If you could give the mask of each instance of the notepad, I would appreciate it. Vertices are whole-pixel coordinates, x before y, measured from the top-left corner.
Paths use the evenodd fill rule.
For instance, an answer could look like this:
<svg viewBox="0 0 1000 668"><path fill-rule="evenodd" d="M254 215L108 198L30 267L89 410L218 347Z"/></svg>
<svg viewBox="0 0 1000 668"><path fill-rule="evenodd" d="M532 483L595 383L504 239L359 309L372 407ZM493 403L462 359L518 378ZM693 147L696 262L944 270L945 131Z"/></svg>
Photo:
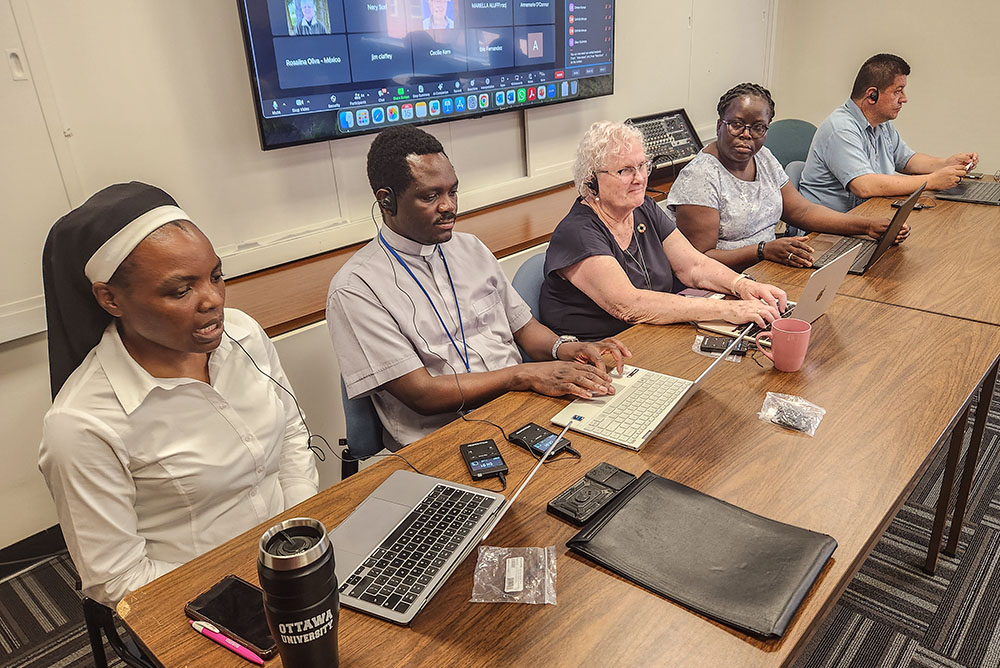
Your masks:
<svg viewBox="0 0 1000 668"><path fill-rule="evenodd" d="M762 517L648 471L608 503L567 545L570 549L641 586L732 627L764 637L780 636L838 544L830 536Z"/></svg>

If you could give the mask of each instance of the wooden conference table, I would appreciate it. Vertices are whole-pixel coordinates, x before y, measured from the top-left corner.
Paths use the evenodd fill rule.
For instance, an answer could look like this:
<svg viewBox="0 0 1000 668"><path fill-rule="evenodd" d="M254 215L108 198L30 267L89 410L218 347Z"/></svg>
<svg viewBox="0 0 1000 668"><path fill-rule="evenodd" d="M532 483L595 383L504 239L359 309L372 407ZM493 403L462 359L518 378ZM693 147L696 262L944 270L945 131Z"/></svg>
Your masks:
<svg viewBox="0 0 1000 668"><path fill-rule="evenodd" d="M971 321L1000 325L1000 236L1000 207L947 201L925 196L920 200L934 207L913 211L907 221L911 227L910 237L900 246L892 248L862 276L849 275L839 289L838 294L940 314ZM989 409L997 379L999 360L994 362L982 385L972 433L961 480L945 553L955 557ZM934 573L960 453L965 423L963 418L948 457L925 569ZM781 285L791 284L804 286L811 272L763 261L751 270L756 279ZM894 211L890 206L891 198L871 198L852 211L864 215L890 217ZM939 339L942 346L963 347L964 339ZM815 244L816 254L821 254L829 245ZM915 332L913 336L927 336L932 334Z"/></svg>
<svg viewBox="0 0 1000 668"><path fill-rule="evenodd" d="M766 359L725 364L662 432L637 453L576 434L571 438L584 459L551 463L542 469L487 541L498 546L556 546L558 557L557 606L469 604L475 558L467 559L407 629L342 608L339 634L342 666L538 665L543 666L780 666L790 664L825 617L964 412L971 397L1000 352L1000 327L842 296L816 324L804 369L794 374L776 373ZM577 530L545 512L546 502L602 460L638 474L647 469L764 516L832 535L840 544L781 640L758 640L717 624L569 553L564 544ZM164 666L244 666L244 661L188 629L182 605L230 572L256 582L256 546L264 524L160 578L127 597L117 608L124 622ZM456 421L404 450L407 458L424 473L469 484L457 444L494 437L510 467L508 494L535 462L529 454L506 443L490 425ZM634 364L680 377L694 378L710 361L692 350L692 326L634 327L622 336L634 352ZM333 528L402 462L393 459L380 462L280 516L312 515ZM791 432L756 419L766 390L801 395L828 410L814 438ZM472 417L489 418L510 431L531 420L544 425L567 401L525 393L510 393L477 410ZM959 339L962 346L941 344ZM793 299L800 288L788 288Z"/></svg>

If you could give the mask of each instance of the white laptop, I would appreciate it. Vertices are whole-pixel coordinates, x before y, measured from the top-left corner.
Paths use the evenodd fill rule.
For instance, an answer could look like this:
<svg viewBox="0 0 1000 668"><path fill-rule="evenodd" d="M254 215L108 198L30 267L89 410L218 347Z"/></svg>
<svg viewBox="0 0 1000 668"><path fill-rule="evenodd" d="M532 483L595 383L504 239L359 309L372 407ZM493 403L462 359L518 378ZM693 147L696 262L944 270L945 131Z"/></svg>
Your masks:
<svg viewBox="0 0 1000 668"><path fill-rule="evenodd" d="M793 317L811 323L824 314L832 302L848 272L860 252L862 245L860 239L857 244L821 268L813 272L796 302L788 302L789 307L781 317ZM733 325L721 320L696 323L699 328L722 336L738 336L746 329L746 325ZM762 329L755 324L747 334L747 338L753 337Z"/></svg>
<svg viewBox="0 0 1000 668"><path fill-rule="evenodd" d="M616 371L611 374L616 393L608 396L596 396L591 399L577 398L551 419L553 423L562 426L570 425L570 429L637 451L678 413L704 382L732 352L744 337L739 335L722 354L693 381L626 365L619 377Z"/></svg>

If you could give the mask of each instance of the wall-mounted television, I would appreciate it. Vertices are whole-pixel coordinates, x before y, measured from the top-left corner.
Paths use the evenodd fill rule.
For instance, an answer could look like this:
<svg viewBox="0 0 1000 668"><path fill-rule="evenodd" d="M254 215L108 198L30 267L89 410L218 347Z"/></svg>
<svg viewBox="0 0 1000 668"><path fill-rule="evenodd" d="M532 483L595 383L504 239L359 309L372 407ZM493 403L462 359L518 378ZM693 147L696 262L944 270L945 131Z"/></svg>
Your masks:
<svg viewBox="0 0 1000 668"><path fill-rule="evenodd" d="M613 93L614 0L238 0L262 149L270 149L375 132L389 125L404 123L422 124L500 113L516 109L554 104Z"/></svg>

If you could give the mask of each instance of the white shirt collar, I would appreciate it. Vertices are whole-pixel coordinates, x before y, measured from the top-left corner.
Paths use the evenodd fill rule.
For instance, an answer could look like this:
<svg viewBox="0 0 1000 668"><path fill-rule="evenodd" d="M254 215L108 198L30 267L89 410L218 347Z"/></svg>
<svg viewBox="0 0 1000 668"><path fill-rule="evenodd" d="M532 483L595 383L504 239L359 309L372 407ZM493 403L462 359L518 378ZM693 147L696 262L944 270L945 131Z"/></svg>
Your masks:
<svg viewBox="0 0 1000 668"><path fill-rule="evenodd" d="M122 341L116 326L116 321L112 321L104 331L101 342L96 348L96 355L108 378L110 384L124 411L129 414L136 410L154 389L160 388L168 391L185 384L199 382L190 378L157 378L152 376L129 354ZM218 348L210 353L209 362L210 377L214 378L217 370L224 363L234 346L228 337L223 336ZM243 343L249 336L251 332L237 324L231 324L227 316L224 330L234 339Z"/></svg>
<svg viewBox="0 0 1000 668"><path fill-rule="evenodd" d="M433 245L425 245L403 236L394 231L386 225L382 225L380 229L383 237L388 244L398 252L414 256L428 257L434 253L437 248L437 244Z"/></svg>

